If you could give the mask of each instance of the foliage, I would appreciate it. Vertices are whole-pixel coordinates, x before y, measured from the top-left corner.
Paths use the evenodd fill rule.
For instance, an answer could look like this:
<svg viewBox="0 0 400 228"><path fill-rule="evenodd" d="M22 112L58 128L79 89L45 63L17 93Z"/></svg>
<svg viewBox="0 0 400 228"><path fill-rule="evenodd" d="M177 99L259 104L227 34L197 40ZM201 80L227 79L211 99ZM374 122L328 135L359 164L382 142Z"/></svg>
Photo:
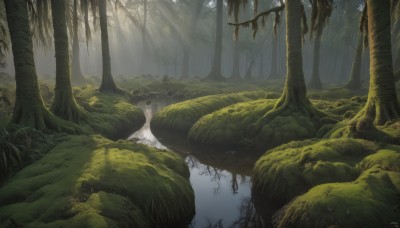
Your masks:
<svg viewBox="0 0 400 228"><path fill-rule="evenodd" d="M178 222L189 222L194 214L194 196L193 191L188 181L189 171L185 162L177 155L171 152L152 149L146 146L124 141L113 142L99 136L69 136L37 162L25 168L7 182L0 190L0 224L12 220L18 224L35 227L41 226L54 227L66 226L81 227L145 227L161 225L166 226L180 226Z"/></svg>
<svg viewBox="0 0 400 228"><path fill-rule="evenodd" d="M35 161L42 154L37 150L41 143L45 143L45 136L40 132L34 129L26 127L24 128L14 127L10 127L7 129L1 126L0 131L0 173L3 178L7 176L11 170L16 169L22 168L25 163Z"/></svg>

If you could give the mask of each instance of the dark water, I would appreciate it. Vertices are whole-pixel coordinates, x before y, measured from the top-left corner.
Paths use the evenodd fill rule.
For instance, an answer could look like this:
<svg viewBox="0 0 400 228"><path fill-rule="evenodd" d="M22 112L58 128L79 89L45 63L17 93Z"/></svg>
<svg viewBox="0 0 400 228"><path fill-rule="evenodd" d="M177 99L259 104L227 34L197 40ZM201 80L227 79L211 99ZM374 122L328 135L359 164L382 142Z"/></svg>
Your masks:
<svg viewBox="0 0 400 228"><path fill-rule="evenodd" d="M247 156L235 151L210 151L209 149L193 148L186 141L185 137L168 133L163 137L156 138L150 130L150 121L153 115L162 108L172 103L172 101L162 100L140 102L137 106L141 108L144 112L146 117L146 123L141 129L131 135L129 139L161 149L165 149L174 151L183 156L190 169L190 181L195 193L196 214L192 221L191 227L266 227L267 225L258 214L255 209L251 196L251 173L252 167L257 158Z"/></svg>

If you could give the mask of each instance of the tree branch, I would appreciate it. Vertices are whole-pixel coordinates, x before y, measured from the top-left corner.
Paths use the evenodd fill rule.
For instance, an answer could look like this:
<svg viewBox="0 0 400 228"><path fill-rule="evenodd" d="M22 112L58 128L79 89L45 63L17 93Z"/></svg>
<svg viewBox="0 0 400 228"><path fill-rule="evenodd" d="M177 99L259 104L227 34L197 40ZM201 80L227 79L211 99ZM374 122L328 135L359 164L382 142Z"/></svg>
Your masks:
<svg viewBox="0 0 400 228"><path fill-rule="evenodd" d="M256 15L256 16L249 20L242 22L238 23L234 23L230 22L227 24L234 26L248 25L250 23L256 22L260 17L269 15L270 13L283 11L285 7L285 4L282 4L282 5L272 8L266 11L260 13Z"/></svg>

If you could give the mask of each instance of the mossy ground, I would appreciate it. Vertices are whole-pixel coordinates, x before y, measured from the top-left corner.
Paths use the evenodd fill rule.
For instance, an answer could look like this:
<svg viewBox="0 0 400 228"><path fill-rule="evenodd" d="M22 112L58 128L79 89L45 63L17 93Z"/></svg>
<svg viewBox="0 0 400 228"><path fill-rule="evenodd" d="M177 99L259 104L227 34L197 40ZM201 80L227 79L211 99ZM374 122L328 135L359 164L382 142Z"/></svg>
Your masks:
<svg viewBox="0 0 400 228"><path fill-rule="evenodd" d="M124 89L132 93L134 101L138 101L158 97L169 97L176 100L183 100L192 99L203 96L221 94L227 93L265 89L271 92L279 92L280 84L275 82L262 83L242 82L244 83L226 82L208 82L196 79L186 80L179 80L171 78L165 81L164 77L147 75L142 77L124 78L117 79Z"/></svg>
<svg viewBox="0 0 400 228"><path fill-rule="evenodd" d="M399 199L400 191L400 146L386 145L359 139L340 138L342 139L310 140L292 142L270 150L258 160L255 166L253 175L253 190L264 195L269 198L279 199L283 202L290 202L277 213L275 222L278 227L328 227L334 225L341 227L389 227L390 222L400 222L400 203Z"/></svg>
<svg viewBox="0 0 400 228"><path fill-rule="evenodd" d="M167 107L158 112L153 118L151 122L151 126L153 130L160 129L173 131L186 134L196 121L207 114L233 104L245 101L248 101L267 96L265 91L255 91L253 92L233 93L227 94L206 96L174 104Z"/></svg>
<svg viewBox="0 0 400 228"><path fill-rule="evenodd" d="M125 141L112 142L100 136L69 136L41 159L35 163L25 168L7 182L0 190L0 217L3 225L12 221L30 227L132 227L140 227L153 226L157 224L179 226L186 222L190 221L194 213L194 198L193 191L188 181L189 172L186 164L178 155L165 151L160 151Z"/></svg>
<svg viewBox="0 0 400 228"><path fill-rule="evenodd" d="M323 183L352 181L358 177L360 170L356 166L362 159L376 151L379 147L373 143L364 140L346 139L334 139L321 141L311 140L289 143L273 149L269 151L258 160L254 168L253 187L259 191L267 193L271 199L277 199L286 202L303 193L312 187Z"/></svg>
<svg viewBox="0 0 400 228"><path fill-rule="evenodd" d="M131 133L140 128L145 123L145 117L142 110L129 103L129 100L121 95L100 93L91 86L88 85L80 89L76 88L74 92L77 101L85 110L89 112L88 125L89 129L96 133L99 133L108 138L115 139L127 137L129 133Z"/></svg>
<svg viewBox="0 0 400 228"><path fill-rule="evenodd" d="M400 173L376 168L371 168L365 172L353 182L341 183L330 183L317 186L311 189L305 194L297 198L283 209L278 216L277 227L327 227L331 226L342 227L396 227L390 223L399 223L400 219L400 204L399 200L400 186Z"/></svg>
<svg viewBox="0 0 400 228"><path fill-rule="evenodd" d="M253 101L247 101L235 104L221 109L204 116L197 121L190 130L188 135L190 140L198 143L216 146L230 146L251 147L263 150L289 142L293 140L298 140L323 136L328 131L334 127L333 121L328 118L317 124L311 119L297 112L290 112L285 115L278 116L266 124L258 121L275 106L276 99L260 99ZM361 109L365 101L365 98L356 97L349 99L345 99L334 101L313 100L312 103L319 109L338 119L352 118L360 108ZM261 129L257 134L252 133L252 129Z"/></svg>

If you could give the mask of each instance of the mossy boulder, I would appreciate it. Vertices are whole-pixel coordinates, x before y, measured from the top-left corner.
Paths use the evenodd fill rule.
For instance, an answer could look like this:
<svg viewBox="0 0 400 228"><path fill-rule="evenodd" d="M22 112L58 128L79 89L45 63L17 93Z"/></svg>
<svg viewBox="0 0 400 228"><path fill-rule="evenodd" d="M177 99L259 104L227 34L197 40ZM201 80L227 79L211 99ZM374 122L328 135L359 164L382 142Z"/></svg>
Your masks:
<svg viewBox="0 0 400 228"><path fill-rule="evenodd" d="M243 102L229 106L204 116L195 123L190 130L188 136L191 141L214 146L245 146L252 143L250 139L248 139L246 130L248 130L248 126L253 124L267 112L274 107L276 100L270 99L259 99L253 101Z"/></svg>
<svg viewBox="0 0 400 228"><path fill-rule="evenodd" d="M286 144L268 151L256 162L254 170L253 181L253 187L255 190L263 193L270 198L286 202L310 189L312 187L320 184L334 182L345 182L354 180L359 176L361 172L357 165L362 159L378 150L379 146L374 143L368 141L352 139L333 139L320 141L314 140L308 140Z"/></svg>
<svg viewBox="0 0 400 228"><path fill-rule="evenodd" d="M233 93L229 94L213 95L198 98L174 104L166 107L156 114L152 119L151 124L151 128L155 130L159 129L172 131L187 134L194 123L202 117L210 113L220 109L239 102L248 101L264 97L267 94L263 91L255 91L253 92Z"/></svg>
<svg viewBox="0 0 400 228"><path fill-rule="evenodd" d="M145 122L145 117L143 111L139 108L129 103L128 98L117 94L101 93L88 85L79 90L75 90L75 95L77 100L81 105L85 109L89 112L88 127L96 133L102 134L104 136L111 139L115 139L127 137L131 133L139 129Z"/></svg>
<svg viewBox="0 0 400 228"><path fill-rule="evenodd" d="M161 225L166 226L184 226L188 224L194 214L194 193L188 180L189 172L187 165L179 156L171 152L155 150L143 145L139 145L126 141L112 142L100 136L69 136L37 162L25 168L7 181L0 190L0 226L13 222L29 227L145 227Z"/></svg>
<svg viewBox="0 0 400 228"><path fill-rule="evenodd" d="M400 173L376 168L371 168L366 171L353 182L341 183L331 183L319 185L311 189L305 194L300 196L290 203L278 214L277 227L362 227L391 227L391 223L400 223L400 203L399 199L400 189Z"/></svg>

